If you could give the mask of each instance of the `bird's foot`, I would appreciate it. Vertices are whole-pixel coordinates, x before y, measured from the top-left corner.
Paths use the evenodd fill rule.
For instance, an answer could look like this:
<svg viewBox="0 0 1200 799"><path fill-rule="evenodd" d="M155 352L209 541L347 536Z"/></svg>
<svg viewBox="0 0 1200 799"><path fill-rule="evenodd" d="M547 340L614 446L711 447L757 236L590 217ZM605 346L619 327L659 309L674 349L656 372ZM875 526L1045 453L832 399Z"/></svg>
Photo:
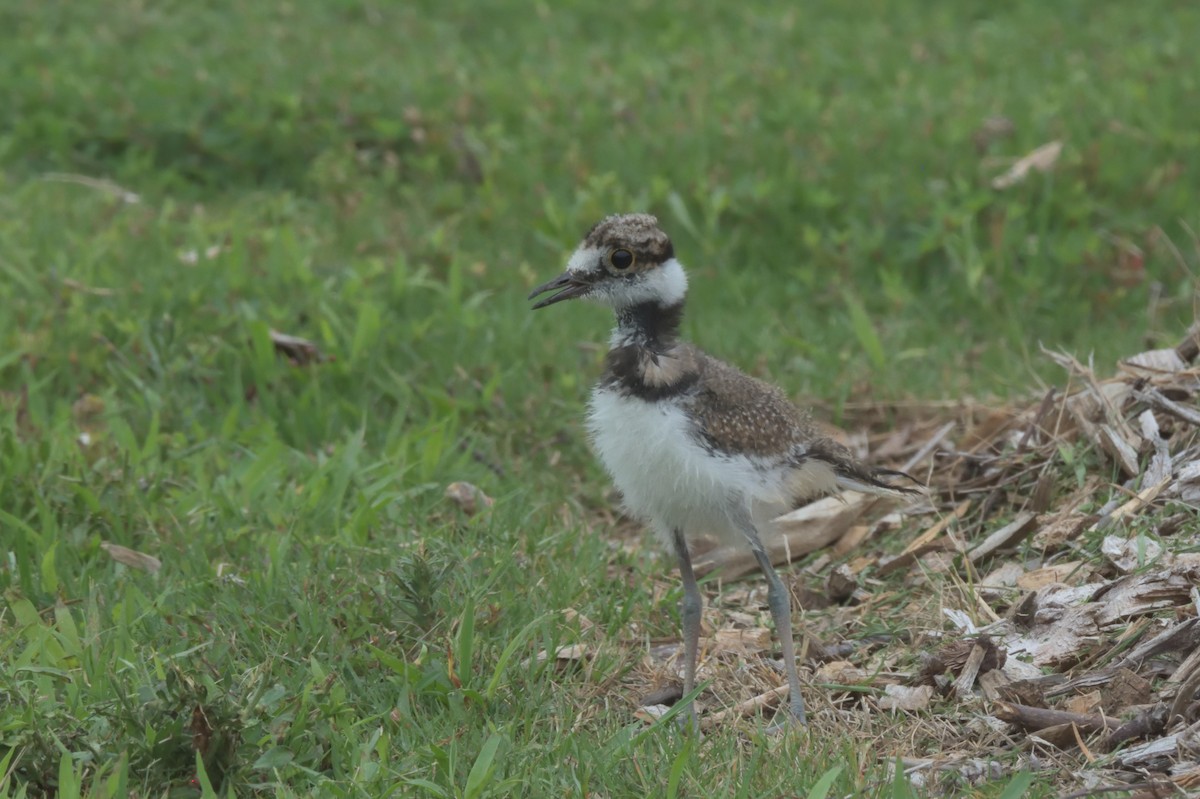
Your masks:
<svg viewBox="0 0 1200 799"><path fill-rule="evenodd" d="M779 712L765 731L770 735L778 735L794 730L801 731L807 729L807 720L803 702L793 700L786 711Z"/></svg>
<svg viewBox="0 0 1200 799"><path fill-rule="evenodd" d="M695 707L695 703L691 702L686 709L679 714L675 719L681 731L690 735L700 736L701 732L698 718Z"/></svg>

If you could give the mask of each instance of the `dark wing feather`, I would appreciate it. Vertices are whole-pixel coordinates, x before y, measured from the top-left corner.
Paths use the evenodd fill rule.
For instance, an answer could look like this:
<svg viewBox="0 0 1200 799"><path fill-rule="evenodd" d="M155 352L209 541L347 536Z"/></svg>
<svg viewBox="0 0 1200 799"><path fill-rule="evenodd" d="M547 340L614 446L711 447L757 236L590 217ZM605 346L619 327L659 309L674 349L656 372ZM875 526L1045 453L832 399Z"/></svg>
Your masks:
<svg viewBox="0 0 1200 799"><path fill-rule="evenodd" d="M809 443L797 460L797 465L811 459L827 463L832 469L841 488L891 496L918 495L924 492L922 484L910 475L900 471L869 466L854 456L848 447L830 438L820 438ZM914 486L901 486L888 481L887 477L899 477L910 481Z"/></svg>

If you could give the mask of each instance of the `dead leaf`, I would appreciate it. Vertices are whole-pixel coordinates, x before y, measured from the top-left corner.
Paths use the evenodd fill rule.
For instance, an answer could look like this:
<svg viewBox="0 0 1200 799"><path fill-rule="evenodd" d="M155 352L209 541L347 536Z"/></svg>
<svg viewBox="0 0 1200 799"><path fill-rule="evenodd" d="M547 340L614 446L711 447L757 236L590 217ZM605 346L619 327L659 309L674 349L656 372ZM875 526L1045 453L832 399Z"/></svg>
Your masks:
<svg viewBox="0 0 1200 799"><path fill-rule="evenodd" d="M647 694L639 701L639 706L644 707L650 707L658 705L663 705L670 706L683 697L682 685L678 683L670 683L670 684L658 687Z"/></svg>
<svg viewBox="0 0 1200 799"><path fill-rule="evenodd" d="M1047 522L1037 533L1032 540L1033 545L1043 550L1050 551L1056 551L1080 535L1083 531L1097 520L1096 515L1070 511L1066 513L1061 513L1051 521Z"/></svg>
<svg viewBox="0 0 1200 799"><path fill-rule="evenodd" d="M572 608L567 608L562 611L564 617L568 623L573 621L577 622L581 631L589 630L595 626L594 622L584 615Z"/></svg>
<svg viewBox="0 0 1200 799"><path fill-rule="evenodd" d="M769 650L772 644L772 634L769 629L760 627L748 629L725 629L717 630L712 637L700 638L700 647L714 654L723 652L743 656L756 654Z"/></svg>
<svg viewBox="0 0 1200 799"><path fill-rule="evenodd" d="M447 486L444 493L445 498L453 502L469 516L475 515L482 509L491 508L494 504L494 499L486 495L482 490L467 482L459 481Z"/></svg>
<svg viewBox="0 0 1200 799"><path fill-rule="evenodd" d="M269 334L277 354L287 358L293 365L300 366L331 360L322 353L315 343L306 339L290 335L271 329Z"/></svg>
<svg viewBox="0 0 1200 799"><path fill-rule="evenodd" d="M855 685L867 681L867 676L863 671L848 661L838 660L824 663L820 665L816 672L816 681L821 682L842 685Z"/></svg>
<svg viewBox="0 0 1200 799"><path fill-rule="evenodd" d="M213 729L202 706L198 704L193 709L191 720L192 742L193 749L203 757L207 755L213 734Z"/></svg>
<svg viewBox="0 0 1200 799"><path fill-rule="evenodd" d="M1009 560L999 564L979 582L980 590L989 593L989 596L1003 594L1004 589L1011 589L1017 587L1020 579L1026 575L1024 567L1021 563Z"/></svg>
<svg viewBox="0 0 1200 799"><path fill-rule="evenodd" d="M120 545L105 541L100 544L101 549L108 553L112 559L126 566L156 574L162 566L161 561L156 557L136 551Z"/></svg>
<svg viewBox="0 0 1200 799"><path fill-rule="evenodd" d="M522 667L528 668L530 665L543 663L553 658L559 665L579 662L591 656L586 644L578 643L570 645L565 645L557 648L552 655L548 650L541 650L534 658L522 660Z"/></svg>
<svg viewBox="0 0 1200 799"><path fill-rule="evenodd" d="M129 204L138 204L141 200L139 195L122 187L111 181L78 174L49 172L42 174L40 178L46 181L80 185L107 193L115 197L120 201Z"/></svg>
<svg viewBox="0 0 1200 799"><path fill-rule="evenodd" d="M654 722L660 719L670 711L671 707L662 703L657 705L644 705L638 708L633 714L635 718L644 723L649 724Z"/></svg>
<svg viewBox="0 0 1200 799"><path fill-rule="evenodd" d="M992 180L993 189L1004 190L1025 180L1030 172L1034 170L1045 172L1050 170L1060 157L1063 147L1063 143L1060 139L1047 143L1037 148L1015 162L1005 173Z"/></svg>
<svg viewBox="0 0 1200 799"><path fill-rule="evenodd" d="M1091 573L1084 565L1082 561L1068 561L1058 563L1031 571L1018 578L1016 583L1019 588L1029 591L1035 591L1053 583L1065 583L1070 580L1077 585Z"/></svg>

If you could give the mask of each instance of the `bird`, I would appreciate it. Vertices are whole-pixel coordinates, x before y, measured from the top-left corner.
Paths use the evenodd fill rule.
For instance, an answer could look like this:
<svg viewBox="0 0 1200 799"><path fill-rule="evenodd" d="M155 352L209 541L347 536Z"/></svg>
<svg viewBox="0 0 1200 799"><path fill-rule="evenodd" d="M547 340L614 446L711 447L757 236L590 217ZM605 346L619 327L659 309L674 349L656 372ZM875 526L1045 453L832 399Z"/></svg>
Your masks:
<svg viewBox="0 0 1200 799"><path fill-rule="evenodd" d="M819 497L845 490L902 498L922 492L919 482L902 472L868 466L791 401L784 391L708 354L679 337L689 279L669 237L652 214L632 213L607 216L591 227L568 260L564 272L532 290L533 310L580 298L612 308L615 319L603 373L591 392L585 424L595 451L622 496L627 513L649 526L677 560L683 588L681 615L684 651L684 697L691 698L695 685L703 601L693 569L689 543L706 534L750 549L767 582L769 608L780 644L789 693L790 719L804 726L807 718L795 661L790 595L771 563L764 542L779 534L776 518ZM685 710L692 727L698 729L694 701Z"/></svg>

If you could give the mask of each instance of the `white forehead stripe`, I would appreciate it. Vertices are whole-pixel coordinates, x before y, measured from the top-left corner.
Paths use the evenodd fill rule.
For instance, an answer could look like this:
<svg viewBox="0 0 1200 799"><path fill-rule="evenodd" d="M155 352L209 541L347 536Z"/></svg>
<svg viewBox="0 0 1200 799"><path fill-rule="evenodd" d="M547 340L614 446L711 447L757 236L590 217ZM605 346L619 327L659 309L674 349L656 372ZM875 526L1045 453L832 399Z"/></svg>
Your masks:
<svg viewBox="0 0 1200 799"><path fill-rule="evenodd" d="M567 264L566 271L573 273L588 272L597 266L604 251L598 248L586 248L581 246L572 254Z"/></svg>

